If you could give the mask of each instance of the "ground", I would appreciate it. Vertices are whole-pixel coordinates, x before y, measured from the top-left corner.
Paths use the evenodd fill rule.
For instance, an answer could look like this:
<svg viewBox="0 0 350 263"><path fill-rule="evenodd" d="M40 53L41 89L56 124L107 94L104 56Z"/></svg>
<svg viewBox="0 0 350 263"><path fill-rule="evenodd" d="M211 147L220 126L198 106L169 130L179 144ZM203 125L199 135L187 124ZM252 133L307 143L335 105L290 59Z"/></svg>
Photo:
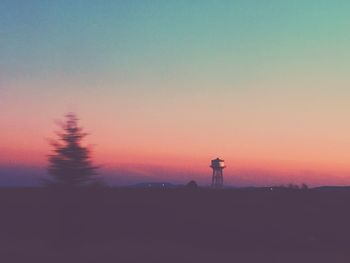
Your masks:
<svg viewBox="0 0 350 263"><path fill-rule="evenodd" d="M173 189L114 189L110 188L92 189L74 189L16 188L18 189L0 189L0 206L1 210L0 225L0 262L167 262L350 262L350 254L347 250L350 243L350 190L287 190L251 189L247 190Z"/></svg>

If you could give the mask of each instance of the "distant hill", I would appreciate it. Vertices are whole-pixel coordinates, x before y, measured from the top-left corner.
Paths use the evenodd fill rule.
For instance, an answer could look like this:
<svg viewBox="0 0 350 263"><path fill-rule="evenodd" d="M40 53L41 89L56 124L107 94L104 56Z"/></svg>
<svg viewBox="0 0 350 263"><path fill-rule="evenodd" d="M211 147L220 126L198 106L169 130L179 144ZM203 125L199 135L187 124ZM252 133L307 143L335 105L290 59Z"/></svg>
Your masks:
<svg viewBox="0 0 350 263"><path fill-rule="evenodd" d="M313 188L315 190L331 191L338 190L350 190L350 186L322 186Z"/></svg>
<svg viewBox="0 0 350 263"><path fill-rule="evenodd" d="M20 166L10 165L6 166L2 165L4 166L0 166L0 186L3 187L33 187L40 186L41 182L41 179L45 177L46 170L45 168L28 166Z"/></svg>
<svg viewBox="0 0 350 263"><path fill-rule="evenodd" d="M130 188L169 188L176 188L183 187L183 185L168 183L170 182L142 182L144 183L139 183L127 186L125 187Z"/></svg>

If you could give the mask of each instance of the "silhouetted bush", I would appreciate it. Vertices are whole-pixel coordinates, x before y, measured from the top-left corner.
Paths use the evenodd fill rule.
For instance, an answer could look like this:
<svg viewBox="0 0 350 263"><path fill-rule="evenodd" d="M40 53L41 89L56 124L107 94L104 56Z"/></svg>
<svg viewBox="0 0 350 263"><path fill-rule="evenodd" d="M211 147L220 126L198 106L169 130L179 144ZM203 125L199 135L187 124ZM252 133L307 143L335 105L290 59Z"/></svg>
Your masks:
<svg viewBox="0 0 350 263"><path fill-rule="evenodd" d="M197 189L198 187L197 183L193 180L191 180L188 184L187 182L186 188L191 189Z"/></svg>
<svg viewBox="0 0 350 263"><path fill-rule="evenodd" d="M296 190L300 189L299 185L295 184L289 184L288 187L290 189Z"/></svg>
<svg viewBox="0 0 350 263"><path fill-rule="evenodd" d="M301 186L301 189L304 190L308 190L309 188L307 184L303 183Z"/></svg>

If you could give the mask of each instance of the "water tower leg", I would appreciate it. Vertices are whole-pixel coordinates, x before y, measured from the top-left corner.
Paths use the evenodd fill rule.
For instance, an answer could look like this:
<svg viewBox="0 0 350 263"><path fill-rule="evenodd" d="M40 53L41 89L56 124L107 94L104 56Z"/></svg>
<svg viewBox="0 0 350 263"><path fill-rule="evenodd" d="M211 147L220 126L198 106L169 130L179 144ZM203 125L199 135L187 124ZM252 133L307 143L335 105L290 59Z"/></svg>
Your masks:
<svg viewBox="0 0 350 263"><path fill-rule="evenodd" d="M212 178L212 182L211 186L214 187L215 185L215 170L213 170Z"/></svg>

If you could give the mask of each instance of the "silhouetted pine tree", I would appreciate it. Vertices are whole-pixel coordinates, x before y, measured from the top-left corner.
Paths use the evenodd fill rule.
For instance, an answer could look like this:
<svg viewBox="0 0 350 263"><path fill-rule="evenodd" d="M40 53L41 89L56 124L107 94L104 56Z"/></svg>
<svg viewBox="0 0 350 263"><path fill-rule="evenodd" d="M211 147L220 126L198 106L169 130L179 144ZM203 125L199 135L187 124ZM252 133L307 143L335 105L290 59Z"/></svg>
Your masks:
<svg viewBox="0 0 350 263"><path fill-rule="evenodd" d="M96 183L94 176L98 167L92 165L90 154L90 150L86 147L82 146L81 142L87 134L83 132L81 127L78 126L78 119L74 113L70 113L66 115L66 121L61 124L63 132L57 133L59 139L51 142L53 149L53 154L48 156L49 162L49 166L48 170L53 180L49 181L50 184L65 186L81 186L88 185L92 183Z"/></svg>

